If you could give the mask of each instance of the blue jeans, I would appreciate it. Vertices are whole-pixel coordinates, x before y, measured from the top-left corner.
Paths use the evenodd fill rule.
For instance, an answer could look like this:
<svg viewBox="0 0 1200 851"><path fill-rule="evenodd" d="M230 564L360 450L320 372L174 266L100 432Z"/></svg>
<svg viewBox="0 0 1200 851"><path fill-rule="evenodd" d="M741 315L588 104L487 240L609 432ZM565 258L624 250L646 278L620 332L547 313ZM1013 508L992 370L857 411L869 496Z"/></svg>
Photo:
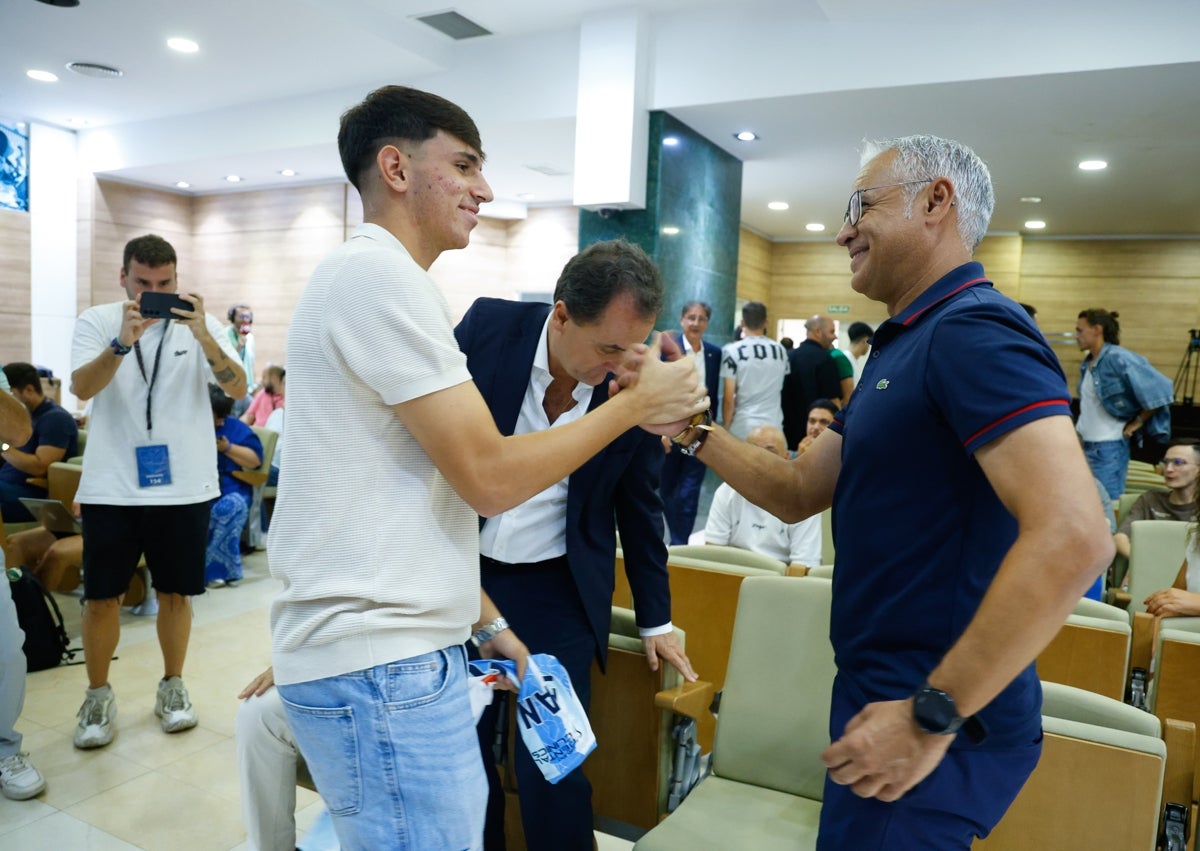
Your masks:
<svg viewBox="0 0 1200 851"><path fill-rule="evenodd" d="M481 849L487 794L487 787L467 691L465 653L459 645L335 677L278 687L291 729L329 811L342 849L392 849L406 851Z"/></svg>
<svg viewBox="0 0 1200 851"><path fill-rule="evenodd" d="M683 453L678 445L672 444L671 451L664 459L660 480L660 492L663 505L663 512L670 534L671 545L687 544L693 529L703 482L707 468L702 462Z"/></svg>
<svg viewBox="0 0 1200 851"><path fill-rule="evenodd" d="M1123 439L1119 440L1094 442L1083 441L1085 456L1095 478L1099 480L1108 493L1110 500L1117 500L1124 492L1130 457L1129 441Z"/></svg>

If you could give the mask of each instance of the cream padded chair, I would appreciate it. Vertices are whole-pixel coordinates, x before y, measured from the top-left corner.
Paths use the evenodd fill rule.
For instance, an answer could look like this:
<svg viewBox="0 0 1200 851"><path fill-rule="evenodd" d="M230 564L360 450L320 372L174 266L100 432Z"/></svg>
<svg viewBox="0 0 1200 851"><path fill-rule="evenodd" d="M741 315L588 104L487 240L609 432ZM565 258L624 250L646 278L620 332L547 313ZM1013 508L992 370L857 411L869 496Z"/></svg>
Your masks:
<svg viewBox="0 0 1200 851"><path fill-rule="evenodd" d="M1043 723L1044 734L1042 759L1006 814L989 837L973 846L988 851L1076 851L1087 847L1154 851L1158 830L1158 818L1168 751L1157 717L1088 691L1044 682Z"/></svg>
<svg viewBox="0 0 1200 851"><path fill-rule="evenodd" d="M835 565L829 564L812 567L807 575L811 577L817 578L832 579Z"/></svg>
<svg viewBox="0 0 1200 851"><path fill-rule="evenodd" d="M233 473L234 477L252 486L252 498L247 518L247 523L243 531L243 539L256 550L265 544L261 523L261 509L265 485L268 479L275 448L279 435L276 431L252 425L252 430L259 438L263 448L261 464L256 468L239 470Z"/></svg>
<svg viewBox="0 0 1200 851"><path fill-rule="evenodd" d="M829 702L836 667L828 638L831 582L818 578L752 577L743 581L725 692L717 724L711 774L696 787L677 810L635 844L636 851L676 851L682 849L793 851L815 847L826 770L818 755L828 744Z"/></svg>
<svg viewBox="0 0 1200 851"><path fill-rule="evenodd" d="M696 545L685 544L668 546L668 559L674 561L676 557L752 567L772 571L778 574L784 574L787 564L775 558L749 550L725 545Z"/></svg>
<svg viewBox="0 0 1200 851"><path fill-rule="evenodd" d="M1144 600L1154 591L1170 587L1174 582L1185 556L1187 535L1192 524L1169 520L1142 520L1133 522L1130 536L1131 550L1129 565L1130 612L1145 611Z"/></svg>
<svg viewBox="0 0 1200 851"><path fill-rule="evenodd" d="M1130 616L1128 610L1085 597L1080 599L1073 610L1072 614L1129 624Z"/></svg>
<svg viewBox="0 0 1200 851"><path fill-rule="evenodd" d="M1127 613L1119 609L1105 606L1114 609L1121 618L1095 617L1072 613L1059 631L1037 658L1037 671L1042 680L1084 689L1118 701L1123 698L1128 667L1132 632Z"/></svg>

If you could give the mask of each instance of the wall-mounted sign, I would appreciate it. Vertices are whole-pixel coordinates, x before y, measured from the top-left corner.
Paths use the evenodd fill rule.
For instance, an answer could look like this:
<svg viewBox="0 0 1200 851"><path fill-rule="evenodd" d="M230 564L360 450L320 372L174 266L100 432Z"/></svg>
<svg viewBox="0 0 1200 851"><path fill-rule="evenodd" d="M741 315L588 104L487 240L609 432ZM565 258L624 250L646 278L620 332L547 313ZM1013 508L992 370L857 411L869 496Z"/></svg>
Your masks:
<svg viewBox="0 0 1200 851"><path fill-rule="evenodd" d="M826 313L830 314L848 314L850 311L850 306L842 304L843 305L828 305Z"/></svg>

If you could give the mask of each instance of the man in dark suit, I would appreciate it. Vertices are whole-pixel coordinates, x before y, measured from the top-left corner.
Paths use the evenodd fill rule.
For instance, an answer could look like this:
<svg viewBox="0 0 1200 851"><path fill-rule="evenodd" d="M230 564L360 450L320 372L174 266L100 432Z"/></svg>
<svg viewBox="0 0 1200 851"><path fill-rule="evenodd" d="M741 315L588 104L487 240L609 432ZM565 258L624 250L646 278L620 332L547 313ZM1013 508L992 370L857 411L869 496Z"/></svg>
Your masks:
<svg viewBox="0 0 1200 851"><path fill-rule="evenodd" d="M686 544L693 529L706 468L700 461L682 452L680 445L672 443L663 464L660 490L671 544ZM697 369L712 401L712 415L717 420L717 401L720 396L720 376L721 348L702 339L711 319L712 307L703 301L691 301L684 305L680 321L682 333L668 332L685 355L695 355Z"/></svg>
<svg viewBox="0 0 1200 851"><path fill-rule="evenodd" d="M789 450L795 451L806 435L806 420L810 406L818 399L838 399L842 392L837 366L829 354L837 337L832 319L824 315L815 315L805 322L807 337L789 354L790 372L784 379L782 398L784 417L784 430ZM849 399L841 399L843 406Z"/></svg>
<svg viewBox="0 0 1200 851"><path fill-rule="evenodd" d="M589 679L592 659L605 660L614 581L616 527L619 523L625 562L650 667L656 671L660 655L693 681L696 676L671 630L669 590L658 479L663 453L658 437L634 428L621 435L571 475L520 506L483 521L480 544L482 585L532 652L551 653L564 665L585 708L590 696ZM609 380L623 373L626 358L649 334L663 298L658 271L642 249L622 241L594 243L567 263L556 286L553 305L478 299L455 330L469 369L502 434L517 435L558 427L601 405L609 396ZM585 851L593 847L590 783L579 769L551 786L523 747L517 745L515 761L526 840L530 850ZM486 710L478 728L491 788L485 842L488 851L504 848L503 796L491 751L497 715L495 706Z"/></svg>

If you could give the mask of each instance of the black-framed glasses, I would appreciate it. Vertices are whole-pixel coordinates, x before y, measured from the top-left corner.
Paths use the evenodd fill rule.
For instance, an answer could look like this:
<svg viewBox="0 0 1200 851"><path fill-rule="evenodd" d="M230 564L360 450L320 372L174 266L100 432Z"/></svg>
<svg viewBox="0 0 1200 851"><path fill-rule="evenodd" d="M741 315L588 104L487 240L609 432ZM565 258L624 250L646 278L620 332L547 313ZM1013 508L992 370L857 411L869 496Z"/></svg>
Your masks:
<svg viewBox="0 0 1200 851"><path fill-rule="evenodd" d="M851 194L844 216L844 221L852 227L856 226L861 218L863 208L861 195L867 191L933 182L934 178L921 179L858 189Z"/></svg>

